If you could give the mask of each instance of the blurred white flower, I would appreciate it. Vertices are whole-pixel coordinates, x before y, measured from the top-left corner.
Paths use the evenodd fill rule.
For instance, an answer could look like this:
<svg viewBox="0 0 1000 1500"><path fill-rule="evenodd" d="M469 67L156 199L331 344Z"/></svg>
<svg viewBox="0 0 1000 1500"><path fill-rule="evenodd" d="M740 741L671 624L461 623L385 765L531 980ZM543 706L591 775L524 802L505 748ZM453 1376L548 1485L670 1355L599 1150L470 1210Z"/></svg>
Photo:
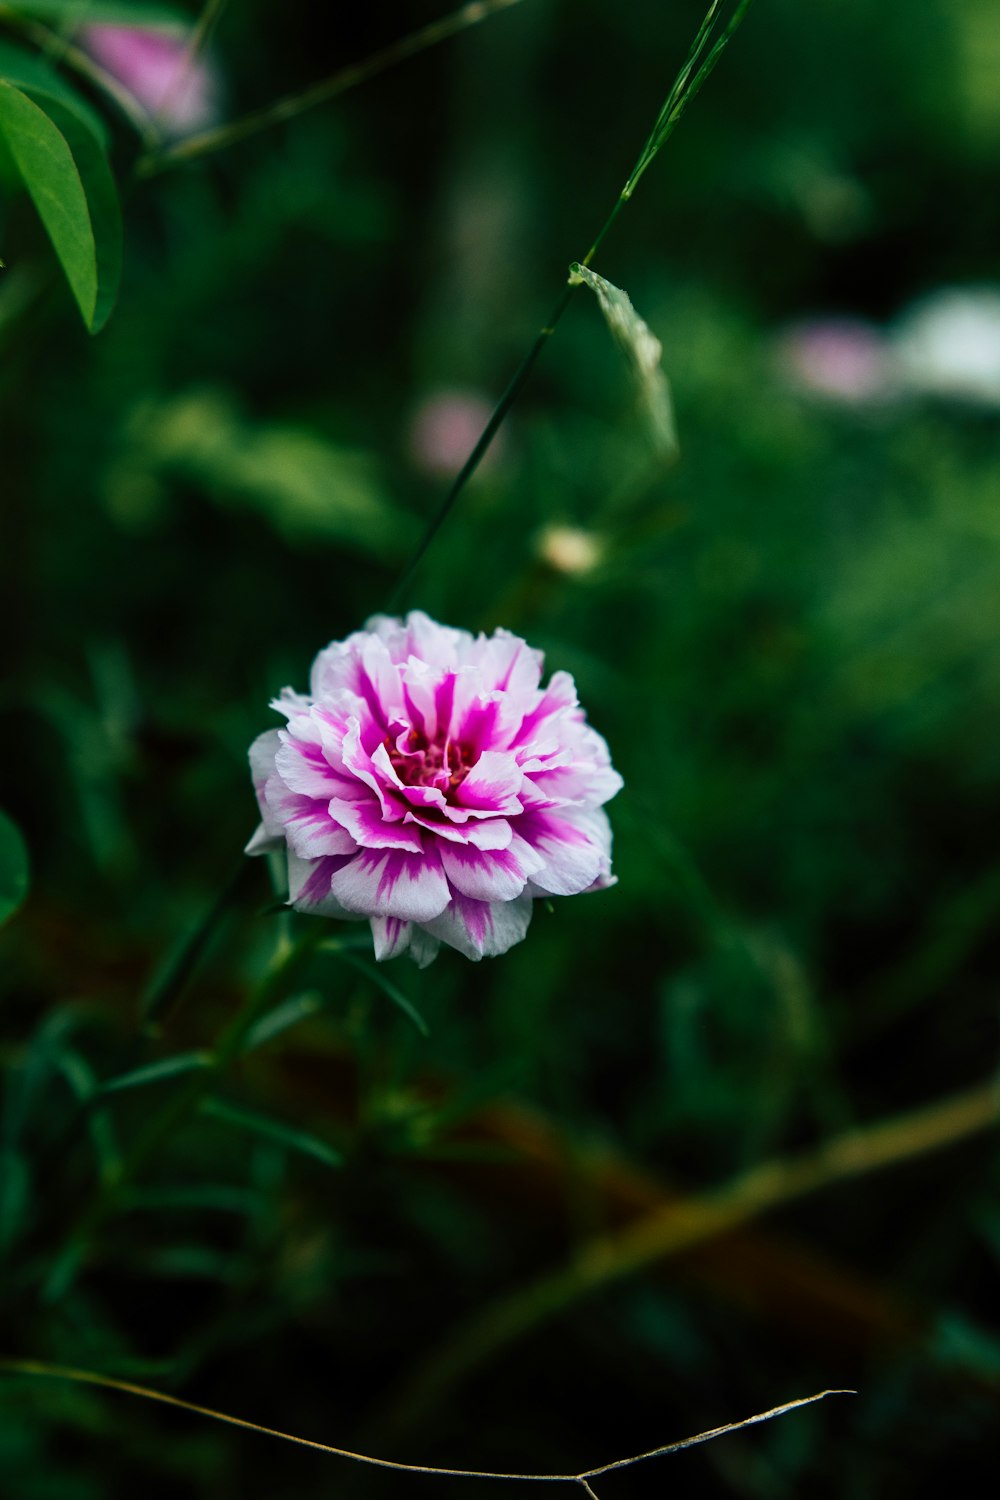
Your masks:
<svg viewBox="0 0 1000 1500"><path fill-rule="evenodd" d="M779 366L789 384L808 394L841 403L863 405L887 399L895 395L897 386L890 342L877 326L858 317L828 316L799 321L788 325L778 337L776 350Z"/></svg>
<svg viewBox="0 0 1000 1500"><path fill-rule="evenodd" d="M943 288L919 300L900 316L894 332L893 347L900 380L912 392L943 397L991 407L1000 407L1000 287L986 286L962 288Z"/></svg>
<svg viewBox="0 0 1000 1500"><path fill-rule="evenodd" d="M492 415L493 405L486 397L473 390L445 389L434 392L423 400L415 410L410 427L410 454L416 468L430 478L450 478L457 474L466 461ZM502 429L495 436L479 467L483 470L493 467L502 456L505 444Z"/></svg>
<svg viewBox="0 0 1000 1500"><path fill-rule="evenodd" d="M176 139L215 124L220 116L220 81L216 70L203 57L190 57L190 33L184 29L166 29L95 24L83 28L79 40L87 52L110 74L119 81L165 132Z"/></svg>
<svg viewBox="0 0 1000 1500"><path fill-rule="evenodd" d="M566 525L551 524L538 535L537 544L538 555L554 570L572 576L580 576L591 572L601 560L602 550L599 539L594 535L582 529Z"/></svg>

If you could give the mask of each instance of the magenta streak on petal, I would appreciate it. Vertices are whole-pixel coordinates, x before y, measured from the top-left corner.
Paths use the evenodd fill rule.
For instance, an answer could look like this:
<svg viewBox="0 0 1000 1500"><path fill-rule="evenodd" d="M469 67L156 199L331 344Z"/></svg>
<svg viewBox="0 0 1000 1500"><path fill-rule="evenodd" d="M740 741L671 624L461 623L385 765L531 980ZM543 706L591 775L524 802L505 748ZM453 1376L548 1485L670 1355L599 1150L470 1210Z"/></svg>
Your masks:
<svg viewBox="0 0 1000 1500"><path fill-rule="evenodd" d="M331 895L331 881L335 872L350 860L342 858L329 857L317 859L314 868L295 897L296 906L318 904Z"/></svg>
<svg viewBox="0 0 1000 1500"><path fill-rule="evenodd" d="M440 846L440 854L445 873L452 888L475 900L489 902L510 900L521 893L528 877L515 855L509 849L483 852L469 846L445 843Z"/></svg>
<svg viewBox="0 0 1000 1500"><path fill-rule="evenodd" d="M544 860L543 868L532 875L533 884L553 895L573 895L587 889L600 874L604 860L601 849L590 834L566 817L558 817L549 812L532 812L524 815L518 822L518 832Z"/></svg>
<svg viewBox="0 0 1000 1500"><path fill-rule="evenodd" d="M414 853L422 853L423 845L420 832L413 826L406 826L401 822L389 822L381 815L378 805L373 799L366 803L350 802L334 799L329 804L329 816L344 828L360 846L368 848L393 848L404 849Z"/></svg>
<svg viewBox="0 0 1000 1500"><path fill-rule="evenodd" d="M333 875L332 892L346 909L366 915L395 916L405 920L425 922L439 915L449 903L450 892L435 850L418 855L396 850L364 850Z"/></svg>
<svg viewBox="0 0 1000 1500"><path fill-rule="evenodd" d="M485 700L478 696L470 705L457 732L457 737L469 750L480 753L495 744L497 724L500 713L500 701L496 698Z"/></svg>
<svg viewBox="0 0 1000 1500"><path fill-rule="evenodd" d="M523 807L517 796L523 780L523 774L514 757L503 752L485 751L455 791L453 804L471 813L484 812L506 815L520 812Z"/></svg>

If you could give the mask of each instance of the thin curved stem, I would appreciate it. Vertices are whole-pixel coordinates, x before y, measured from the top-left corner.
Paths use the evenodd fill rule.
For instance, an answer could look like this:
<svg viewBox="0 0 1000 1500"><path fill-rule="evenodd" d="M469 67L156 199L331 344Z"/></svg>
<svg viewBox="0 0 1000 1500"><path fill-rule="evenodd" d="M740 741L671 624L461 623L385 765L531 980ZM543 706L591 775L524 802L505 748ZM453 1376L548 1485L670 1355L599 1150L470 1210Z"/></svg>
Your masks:
<svg viewBox="0 0 1000 1500"><path fill-rule="evenodd" d="M133 1395L309 1449L362 1464L406 1473L513 1482L570 1483L581 1485L592 1498L594 1494L587 1481L591 1478L703 1443L733 1431L770 1420L833 1395L856 1393L843 1390L827 1390L805 1398L799 1398L766 1411L634 1456L615 1460L601 1467L568 1474L511 1473L452 1468L406 1463L361 1453L297 1436L200 1405L166 1393L98 1373L36 1361L1 1357L0 1369L11 1374L20 1374L65 1380Z"/></svg>
<svg viewBox="0 0 1000 1500"><path fill-rule="evenodd" d="M706 80L744 16L751 0L741 0L723 31L709 47L724 0L711 0L708 10L639 157L612 208L586 253L577 263L588 268L645 171L674 130L684 110ZM387 604L390 609L396 605L453 509L468 480L472 477L569 305L580 281L571 280L511 379L483 431L424 532L395 585Z"/></svg>

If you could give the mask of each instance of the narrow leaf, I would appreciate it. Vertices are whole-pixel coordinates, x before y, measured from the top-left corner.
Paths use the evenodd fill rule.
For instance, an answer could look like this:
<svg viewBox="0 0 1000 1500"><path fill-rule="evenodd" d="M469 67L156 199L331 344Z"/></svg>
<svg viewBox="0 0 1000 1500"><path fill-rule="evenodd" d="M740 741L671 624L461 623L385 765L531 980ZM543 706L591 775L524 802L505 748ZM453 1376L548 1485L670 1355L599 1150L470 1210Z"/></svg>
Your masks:
<svg viewBox="0 0 1000 1500"><path fill-rule="evenodd" d="M88 329L94 333L105 324L116 296L121 264L121 220L117 194L102 146L85 119L54 95L32 87L29 94L0 79L0 133L44 225Z"/></svg>
<svg viewBox="0 0 1000 1500"><path fill-rule="evenodd" d="M29 883L29 868L27 850L19 830L6 814L0 811L0 924L6 921L19 907L27 894Z"/></svg>
<svg viewBox="0 0 1000 1500"><path fill-rule="evenodd" d="M260 1018L248 1032L243 1047L243 1051L250 1051L264 1044L300 1022L318 1013L326 1003L324 997L315 991L308 991L291 997Z"/></svg>
<svg viewBox="0 0 1000 1500"><path fill-rule="evenodd" d="M219 1099L211 1098L203 1101L200 1108L202 1113L221 1122L256 1135L308 1156L330 1167L340 1167L343 1163L343 1156L325 1141L299 1129L274 1120L260 1113L231 1105Z"/></svg>
<svg viewBox="0 0 1000 1500"><path fill-rule="evenodd" d="M212 1065L213 1059L210 1053L201 1051L177 1055L131 1071L106 1081L99 1086L98 1092L102 1095L121 1092L161 1082L179 1076L204 1069Z"/></svg>
<svg viewBox="0 0 1000 1500"><path fill-rule="evenodd" d="M664 458L673 459L677 455L678 445L669 385L661 365L662 345L636 311L628 295L621 289L581 264L575 262L570 268L570 285L586 284L595 294L609 329L624 353L632 371L640 402L645 412L656 448Z"/></svg>
<svg viewBox="0 0 1000 1500"><path fill-rule="evenodd" d="M85 118L62 98L31 87L25 91L45 112L60 131L69 146L85 191L95 248L97 276L97 295L94 311L88 327L92 334L99 332L107 322L116 301L121 277L123 232L119 196L103 145Z"/></svg>

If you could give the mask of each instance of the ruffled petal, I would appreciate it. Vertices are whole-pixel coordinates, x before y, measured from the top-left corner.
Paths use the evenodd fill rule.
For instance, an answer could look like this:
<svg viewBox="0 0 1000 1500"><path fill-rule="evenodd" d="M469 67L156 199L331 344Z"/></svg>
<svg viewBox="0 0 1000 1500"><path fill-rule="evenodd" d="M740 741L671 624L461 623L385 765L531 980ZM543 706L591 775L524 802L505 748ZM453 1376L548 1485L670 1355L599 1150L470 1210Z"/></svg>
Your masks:
<svg viewBox="0 0 1000 1500"><path fill-rule="evenodd" d="M529 873L511 850L481 851L467 844L442 843L439 852L444 871L453 890L482 902L504 902L519 896L524 889Z"/></svg>
<svg viewBox="0 0 1000 1500"><path fill-rule="evenodd" d="M526 895L509 901L490 903L473 900L456 894L444 912L426 925L428 933L473 960L500 955L522 940L526 934L532 912L532 901Z"/></svg>
<svg viewBox="0 0 1000 1500"><path fill-rule="evenodd" d="M436 957L440 947L440 942L419 925L392 917L387 918L373 917L370 922L376 960L383 961L407 953L423 969Z"/></svg>
<svg viewBox="0 0 1000 1500"><path fill-rule="evenodd" d="M346 909L361 915L395 917L408 921L426 922L442 913L450 898L450 890L435 849L430 848L419 854L404 851L364 849L334 872L331 881L332 894Z"/></svg>
<svg viewBox="0 0 1000 1500"><path fill-rule="evenodd" d="M419 829L413 824L407 825L400 821L392 822L385 819L377 801L373 797L365 802L349 802L333 799L329 804L329 816L345 829L356 845L367 848L396 848L419 854L424 848Z"/></svg>
<svg viewBox="0 0 1000 1500"><path fill-rule="evenodd" d="M588 889L609 869L610 831L606 816L600 811L584 814L574 809L563 813L535 812L525 814L517 823L518 834L526 840L543 862L541 869L530 877L534 888L552 895L573 895Z"/></svg>
<svg viewBox="0 0 1000 1500"><path fill-rule="evenodd" d="M334 872L349 861L349 857L328 857L315 860L302 860L289 849L287 857L289 892L288 904L305 913L330 917L355 919L355 915L336 900L331 891L331 882Z"/></svg>

